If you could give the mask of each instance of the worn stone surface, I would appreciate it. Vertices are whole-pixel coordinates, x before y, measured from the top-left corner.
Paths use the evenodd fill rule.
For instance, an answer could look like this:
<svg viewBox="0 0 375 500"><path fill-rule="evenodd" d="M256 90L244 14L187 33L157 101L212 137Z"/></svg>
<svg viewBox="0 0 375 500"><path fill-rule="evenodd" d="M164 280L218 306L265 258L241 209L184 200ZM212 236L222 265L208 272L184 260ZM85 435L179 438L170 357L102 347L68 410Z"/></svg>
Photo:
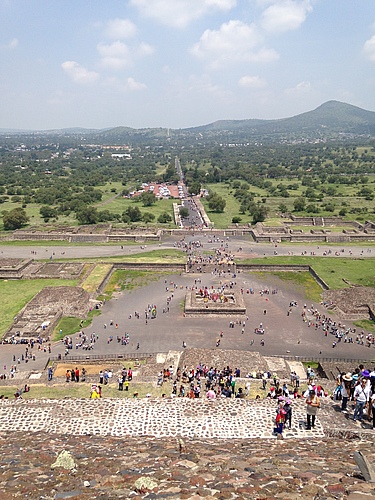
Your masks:
<svg viewBox="0 0 375 500"><path fill-rule="evenodd" d="M78 439L70 434L31 433L21 431L1 434L2 445L0 459L1 474L0 485L2 499L27 498L32 500L73 498L86 499L170 498L175 499L209 498L224 499L298 499L325 498L358 500L375 496L375 486L363 480L353 459L353 453L359 448L373 461L375 457L373 436L365 440L350 441L322 438L300 440L244 439L185 439L185 451L180 452L178 441L173 438L163 439L130 437L122 438L111 436L82 436ZM70 451L77 466L72 471L60 468L51 470L51 465L63 450Z"/></svg>
<svg viewBox="0 0 375 500"><path fill-rule="evenodd" d="M227 499L362 499L375 497L375 485L364 481L352 455L359 450L373 463L375 456L375 433L367 427L361 429L335 410L335 405L328 399L323 402L315 430L307 431L304 426L305 410L304 401L295 401L292 430L286 430L284 441L272 436L275 401L220 400L212 401L177 398L148 400L45 400L1 401L0 406L0 438L2 444L0 454L0 483L1 499L26 498L30 500L51 499L141 499L145 498L176 499L210 498ZM75 465L72 470L60 467L51 468L62 452L69 453Z"/></svg>

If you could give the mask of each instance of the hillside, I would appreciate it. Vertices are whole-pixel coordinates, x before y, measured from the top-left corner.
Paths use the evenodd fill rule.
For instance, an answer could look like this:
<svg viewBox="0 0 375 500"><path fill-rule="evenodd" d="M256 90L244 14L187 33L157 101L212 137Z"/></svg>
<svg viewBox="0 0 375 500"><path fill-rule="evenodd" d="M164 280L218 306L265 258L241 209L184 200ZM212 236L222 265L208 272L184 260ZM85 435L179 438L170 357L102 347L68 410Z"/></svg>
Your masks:
<svg viewBox="0 0 375 500"><path fill-rule="evenodd" d="M99 144L142 143L159 143L165 141L189 141L193 140L231 142L240 142L252 140L267 140L276 141L306 139L333 139L349 137L375 137L375 112L366 110L346 103L332 100L325 103L313 110L288 118L273 120L247 119L241 120L221 120L208 124L184 129L152 128L144 128L138 129L122 126L101 130L74 128L44 131L18 131L0 130L0 135L7 135L23 137L31 135L31 137L47 135L62 136L78 139L83 136L87 139Z"/></svg>

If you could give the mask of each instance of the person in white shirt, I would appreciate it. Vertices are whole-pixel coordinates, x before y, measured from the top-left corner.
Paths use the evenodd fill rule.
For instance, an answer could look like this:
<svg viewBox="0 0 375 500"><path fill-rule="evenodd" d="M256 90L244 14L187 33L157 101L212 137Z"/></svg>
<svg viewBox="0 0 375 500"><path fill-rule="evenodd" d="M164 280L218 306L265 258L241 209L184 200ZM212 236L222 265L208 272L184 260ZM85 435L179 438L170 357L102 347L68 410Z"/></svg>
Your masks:
<svg viewBox="0 0 375 500"><path fill-rule="evenodd" d="M356 405L354 411L353 420L361 422L363 417L363 411L369 399L369 391L367 387L366 388L367 383L367 379L362 379L360 383L355 387L354 394L354 400Z"/></svg>

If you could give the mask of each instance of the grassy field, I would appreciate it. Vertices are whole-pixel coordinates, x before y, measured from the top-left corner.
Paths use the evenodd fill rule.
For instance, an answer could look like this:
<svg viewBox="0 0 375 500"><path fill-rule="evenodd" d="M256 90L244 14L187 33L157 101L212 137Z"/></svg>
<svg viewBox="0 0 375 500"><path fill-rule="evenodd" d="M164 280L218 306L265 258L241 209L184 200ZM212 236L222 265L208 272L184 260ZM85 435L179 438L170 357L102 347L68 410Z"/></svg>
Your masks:
<svg viewBox="0 0 375 500"><path fill-rule="evenodd" d="M148 271L136 270L115 270L105 288L104 292L104 296L108 299L112 297L113 293L125 290L130 291L136 288L142 287L153 281L158 280L163 273L161 272Z"/></svg>
<svg viewBox="0 0 375 500"><path fill-rule="evenodd" d="M0 316L0 335L6 331L11 326L13 319L26 304L29 301L39 292L44 288L48 286L76 286L78 282L77 280L43 279L36 279L34 280L0 280L0 294L2 298L2 313Z"/></svg>
<svg viewBox="0 0 375 500"><path fill-rule="evenodd" d="M348 212L342 219L349 220L357 219L362 221L371 217L374 212L375 206L375 201L369 201L362 197L358 197L357 193L361 186L353 185L336 185L322 184L323 188L335 187L336 191L335 196L324 196L323 201L306 200L306 205L313 204L319 207L319 213L313 213L301 212L295 214L306 216L316 215L327 217L337 214L344 207ZM295 199L304 195L306 188L299 180L278 179L276 180L271 180L274 187L281 185L287 186L293 184L298 185L297 189L289 190L290 197L271 195L267 190L250 185L249 192L254 194L254 201L257 202L264 199L269 212L268 216L265 222L268 225L280 225L279 212L279 204L285 204L289 213L294 211L294 203ZM210 191L214 191L226 200L226 205L224 213L214 213L209 210L207 201L203 199L202 201L209 217L217 228L225 228L230 224L234 216L242 217L241 223L245 223L251 222L252 218L249 214L242 214L239 212L240 204L234 196L235 190L230 183L205 184L204 187ZM323 205L328 202L334 204L335 208L334 212L326 211ZM375 175L368 175L370 180L367 186L374 190ZM350 212L351 208L368 210L366 213L352 214ZM306 228L302 227L305 232L309 230Z"/></svg>
<svg viewBox="0 0 375 500"><path fill-rule="evenodd" d="M89 399L90 395L91 383L85 382L57 382L56 379L45 385L41 384L32 384L30 392L22 393L22 398L26 400L33 399L57 399L72 398ZM161 386L157 386L156 383L141 383L137 382L135 377L129 384L129 391L119 391L116 379L116 373L108 385L102 386L102 398L134 398L134 393L137 393L137 398L145 398L147 394L152 398L157 398L163 395L170 396L172 389L172 382L166 382ZM262 399L267 395L261 389L261 381L252 379L248 399L255 399L258 394ZM0 394L10 399L14 399L15 392L21 387L13 386L2 386ZM307 388L307 384L301 384L300 393L304 392ZM240 387L244 388L245 384L236 384L236 390ZM187 395L188 384L184 384ZM309 365L314 369L314 362ZM126 367L131 366L127 362ZM98 365L98 371L101 366Z"/></svg>
<svg viewBox="0 0 375 500"><path fill-rule="evenodd" d="M309 272L273 272L269 274L278 276L282 280L286 281L290 281L302 287L308 299L314 302L320 302L322 290L320 286ZM268 274L267 272L263 274Z"/></svg>
<svg viewBox="0 0 375 500"><path fill-rule="evenodd" d="M68 335L73 335L83 329L91 325L92 321L95 316L99 316L101 313L101 309L92 309L88 314L86 319L82 321L76 317L62 317L57 324L54 329L51 336L52 341L58 341Z"/></svg>
<svg viewBox="0 0 375 500"><path fill-rule="evenodd" d="M97 264L81 285L82 288L89 293L97 292L96 291L112 267L111 264Z"/></svg>
<svg viewBox="0 0 375 500"><path fill-rule="evenodd" d="M365 286L375 287L375 258L360 259L325 257L313 257L293 256L287 257L283 256L267 257L243 260L241 263L248 264L267 264L310 265L327 284L331 289L339 289L348 287L348 284L344 282L344 279L350 283Z"/></svg>

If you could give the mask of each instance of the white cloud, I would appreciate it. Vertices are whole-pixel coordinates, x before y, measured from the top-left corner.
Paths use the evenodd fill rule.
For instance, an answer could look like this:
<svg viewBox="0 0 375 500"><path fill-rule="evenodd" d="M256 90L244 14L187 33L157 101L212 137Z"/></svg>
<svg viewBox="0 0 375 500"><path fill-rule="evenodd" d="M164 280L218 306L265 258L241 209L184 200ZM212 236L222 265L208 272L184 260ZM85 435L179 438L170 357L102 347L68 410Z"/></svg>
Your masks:
<svg viewBox="0 0 375 500"><path fill-rule="evenodd" d="M19 44L19 40L17 38L13 38L7 43L0 45L0 48L3 49L13 50L17 48Z"/></svg>
<svg viewBox="0 0 375 500"><path fill-rule="evenodd" d="M374 62L375 62L375 35L365 42L363 49L363 51L366 57L370 60Z"/></svg>
<svg viewBox="0 0 375 500"><path fill-rule="evenodd" d="M146 43L141 43L137 46L130 47L126 44L120 41L117 41L110 44L101 43L96 46L101 59L101 66L115 70L119 70L133 66L135 59L145 57L154 54L154 47Z"/></svg>
<svg viewBox="0 0 375 500"><path fill-rule="evenodd" d="M148 56L154 54L155 50L156 49L152 46L144 42L141 42L136 51L138 56L141 57Z"/></svg>
<svg viewBox="0 0 375 500"><path fill-rule="evenodd" d="M106 26L105 31L105 35L109 38L117 40L132 38L136 33L137 29L134 23L127 19L116 18L116 19L109 21Z"/></svg>
<svg viewBox="0 0 375 500"><path fill-rule="evenodd" d="M61 64L62 69L66 72L71 79L77 83L82 84L87 84L92 83L99 78L99 74L93 71L90 71L75 61L66 61Z"/></svg>
<svg viewBox="0 0 375 500"><path fill-rule="evenodd" d="M136 91L143 90L147 88L147 87L145 84L138 82L134 79L131 77L130 76L127 80L127 85L129 89L129 90Z"/></svg>
<svg viewBox="0 0 375 500"><path fill-rule="evenodd" d="M246 75L242 77L241 77L238 83L241 87L253 88L257 89L266 86L266 81L258 76L254 76Z"/></svg>
<svg viewBox="0 0 375 500"><path fill-rule="evenodd" d="M140 10L143 15L155 19L163 24L179 28L187 26L190 22L203 16L213 11L228 11L236 6L237 0L131 0L131 4Z"/></svg>
<svg viewBox="0 0 375 500"><path fill-rule="evenodd" d="M306 81L301 81L303 82L298 83L295 87L286 89L285 92L287 95L291 95L306 94L311 92L312 88L311 83Z"/></svg>
<svg viewBox="0 0 375 500"><path fill-rule="evenodd" d="M101 43L97 45L97 49L101 58L101 64L105 67L110 68L116 70L122 69L128 67L132 65L132 59L130 50L128 46L122 42L118 41L109 44Z"/></svg>
<svg viewBox="0 0 375 500"><path fill-rule="evenodd" d="M147 89L146 84L136 81L133 77L129 77L124 80L116 77L109 77L104 82L106 86L114 90L119 92L140 91Z"/></svg>
<svg viewBox="0 0 375 500"><path fill-rule="evenodd" d="M195 44L191 50L192 54L199 58L209 60L211 68L216 69L232 63L243 62L268 62L278 58L278 54L274 50L259 46L262 42L262 38L254 24L249 25L237 20L232 20L227 23L221 25L220 29L216 31L212 30L206 30L202 35L198 43Z"/></svg>
<svg viewBox="0 0 375 500"><path fill-rule="evenodd" d="M267 31L273 33L278 33L298 29L306 19L307 16L312 10L311 0L273 0L273 3L262 13L262 27Z"/></svg>

